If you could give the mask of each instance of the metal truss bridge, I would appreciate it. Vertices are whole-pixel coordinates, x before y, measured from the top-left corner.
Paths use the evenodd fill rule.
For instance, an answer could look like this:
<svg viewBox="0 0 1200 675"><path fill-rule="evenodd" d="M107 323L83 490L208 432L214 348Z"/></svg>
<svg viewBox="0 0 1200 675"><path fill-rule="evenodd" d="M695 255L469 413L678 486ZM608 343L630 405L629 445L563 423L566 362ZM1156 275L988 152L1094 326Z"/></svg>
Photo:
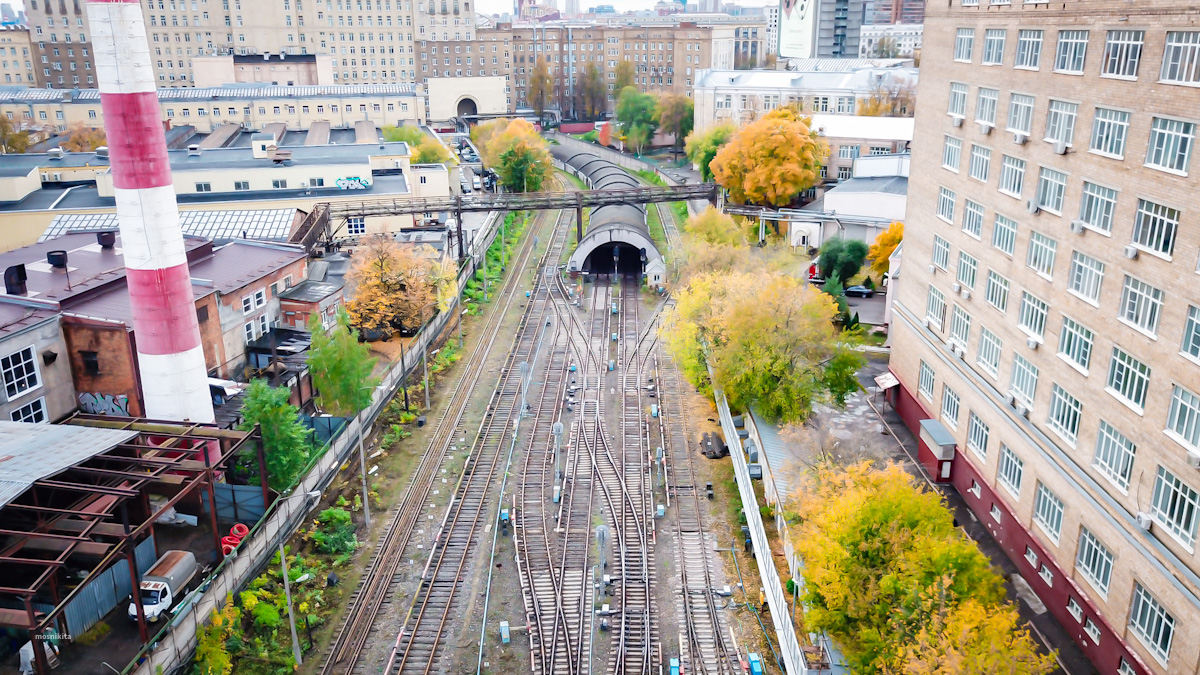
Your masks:
<svg viewBox="0 0 1200 675"><path fill-rule="evenodd" d="M443 197L364 200L360 202L317 203L292 236L292 242L304 245L307 250L333 242L345 226L348 218L425 214L453 212L457 223L458 256L461 260L466 255L462 233L462 214L466 212L575 209L578 240L582 240L582 209L621 204L644 204L702 199L716 205L720 197L720 189L715 183L663 187L658 186L602 191L589 190L566 192L549 192L458 195Z"/></svg>

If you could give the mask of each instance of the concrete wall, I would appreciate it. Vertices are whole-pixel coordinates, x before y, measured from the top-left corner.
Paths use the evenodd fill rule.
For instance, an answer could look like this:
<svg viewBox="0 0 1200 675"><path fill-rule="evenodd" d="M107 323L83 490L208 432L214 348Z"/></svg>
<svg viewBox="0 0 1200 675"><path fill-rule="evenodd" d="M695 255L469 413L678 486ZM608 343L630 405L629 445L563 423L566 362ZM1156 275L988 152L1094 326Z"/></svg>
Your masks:
<svg viewBox="0 0 1200 675"><path fill-rule="evenodd" d="M428 120L437 122L446 121L457 115L459 102L467 98L474 99L479 114L502 114L508 110L505 89L507 84L504 75L479 77L431 78L428 83L429 103Z"/></svg>
<svg viewBox="0 0 1200 675"><path fill-rule="evenodd" d="M8 176L0 177L0 201L18 201L41 188L41 181L38 169L34 168L28 174L21 176Z"/></svg>
<svg viewBox="0 0 1200 675"><path fill-rule="evenodd" d="M43 400L43 408L49 422L62 417L76 408L75 393L69 360L62 357L68 352L59 318L54 318L13 333L0 342L0 357L7 357L32 346L34 361L40 381L39 385L10 399L0 391L0 419L10 420L13 412L39 399ZM51 363L46 363L51 352L55 355Z"/></svg>

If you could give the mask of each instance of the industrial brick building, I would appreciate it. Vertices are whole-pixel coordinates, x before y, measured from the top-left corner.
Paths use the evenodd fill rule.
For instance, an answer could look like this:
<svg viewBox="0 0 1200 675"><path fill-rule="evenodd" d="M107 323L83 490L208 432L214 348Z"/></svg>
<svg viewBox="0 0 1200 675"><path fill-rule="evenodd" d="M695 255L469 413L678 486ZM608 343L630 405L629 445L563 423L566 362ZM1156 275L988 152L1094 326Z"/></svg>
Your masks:
<svg viewBox="0 0 1200 675"><path fill-rule="evenodd" d="M1200 292L1195 284L1200 235L1188 226L1200 208L1193 160L1200 78L1200 39L1194 7L1175 0L1141 3L1088 0L1061 5L958 0L929 6L913 157L906 241L892 315L892 369L900 382L889 397L912 430L921 432L921 461L938 480L952 483L1101 673L1193 673L1200 665L1200 563L1195 552L1200 503Z"/></svg>

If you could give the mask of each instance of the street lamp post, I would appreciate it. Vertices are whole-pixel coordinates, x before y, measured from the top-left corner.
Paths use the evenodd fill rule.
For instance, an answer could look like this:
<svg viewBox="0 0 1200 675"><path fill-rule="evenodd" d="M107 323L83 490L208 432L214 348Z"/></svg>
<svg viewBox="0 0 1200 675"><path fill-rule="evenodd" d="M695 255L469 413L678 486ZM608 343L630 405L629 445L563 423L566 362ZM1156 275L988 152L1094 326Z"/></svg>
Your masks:
<svg viewBox="0 0 1200 675"><path fill-rule="evenodd" d="M358 450L362 483L364 522L369 529L371 520L369 502L369 495L367 475L365 465L364 430L362 420L362 411L361 409L355 418L358 424Z"/></svg>

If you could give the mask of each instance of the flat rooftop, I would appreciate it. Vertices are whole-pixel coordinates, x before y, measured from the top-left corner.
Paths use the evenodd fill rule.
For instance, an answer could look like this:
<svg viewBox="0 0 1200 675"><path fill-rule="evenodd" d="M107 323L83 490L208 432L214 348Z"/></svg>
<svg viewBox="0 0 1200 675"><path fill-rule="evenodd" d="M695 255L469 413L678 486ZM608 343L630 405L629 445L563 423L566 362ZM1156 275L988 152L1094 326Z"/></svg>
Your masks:
<svg viewBox="0 0 1200 675"><path fill-rule="evenodd" d="M105 452L138 436L138 431L67 425L38 424L0 421L0 505L7 504L29 489L35 482L52 476L82 461Z"/></svg>
<svg viewBox="0 0 1200 675"><path fill-rule="evenodd" d="M416 96L415 84L309 85L285 86L267 84L248 83L218 87L194 88L160 88L157 92L159 102L219 101L234 100L243 101L269 98L292 99L341 97L372 97L384 95L399 96ZM0 102L41 103L56 101L73 102L100 105L99 89L43 89L15 86L1 86L0 91ZM256 61L263 62L260 55Z"/></svg>
<svg viewBox="0 0 1200 675"><path fill-rule="evenodd" d="M902 176L879 176L877 177L861 177L847 179L827 191L826 194L835 192L844 193L879 193L897 195L906 195L908 190L908 177Z"/></svg>

